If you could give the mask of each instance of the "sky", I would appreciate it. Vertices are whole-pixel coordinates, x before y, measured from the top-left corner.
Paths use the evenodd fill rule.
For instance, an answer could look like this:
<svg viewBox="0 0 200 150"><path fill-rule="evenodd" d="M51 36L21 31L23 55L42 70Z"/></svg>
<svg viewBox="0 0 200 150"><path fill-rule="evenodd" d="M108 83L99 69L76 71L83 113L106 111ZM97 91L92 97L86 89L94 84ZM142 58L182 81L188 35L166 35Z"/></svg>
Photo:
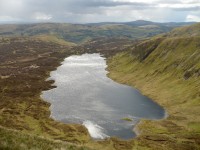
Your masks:
<svg viewBox="0 0 200 150"><path fill-rule="evenodd" d="M200 0L0 0L0 23L9 22L57 22L80 23L108 22L126 22L138 20L144 20L158 22L188 22L193 21L200 22Z"/></svg>

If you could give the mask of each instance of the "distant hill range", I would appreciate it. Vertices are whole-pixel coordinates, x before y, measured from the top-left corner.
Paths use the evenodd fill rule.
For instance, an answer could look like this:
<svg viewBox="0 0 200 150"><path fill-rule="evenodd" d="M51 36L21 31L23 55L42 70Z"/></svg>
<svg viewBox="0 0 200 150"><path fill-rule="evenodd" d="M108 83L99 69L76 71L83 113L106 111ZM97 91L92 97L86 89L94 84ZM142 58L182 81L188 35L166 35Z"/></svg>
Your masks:
<svg viewBox="0 0 200 150"><path fill-rule="evenodd" d="M176 27L194 24L194 22L181 22L177 23L173 22L165 23L160 23L141 20L137 20L139 21L127 22L121 22L117 23L111 22L98 23L80 24L58 23L46 23L24 24L4 24L0 25L0 36L44 36L49 35L54 36L62 40L63 40L75 43L81 43L89 40L94 38L105 37L114 38L118 37L122 38L139 39L147 38L158 34L168 32L172 30L172 29Z"/></svg>
<svg viewBox="0 0 200 150"><path fill-rule="evenodd" d="M125 22L106 22L94 23L90 23L86 25L95 25L95 26L99 25L102 26L100 25L112 24L114 25L119 24L133 26L137 27L142 26L153 25L157 26L176 27L188 25L194 24L196 22L164 22L166 23L155 22L143 20L135 20L137 21Z"/></svg>

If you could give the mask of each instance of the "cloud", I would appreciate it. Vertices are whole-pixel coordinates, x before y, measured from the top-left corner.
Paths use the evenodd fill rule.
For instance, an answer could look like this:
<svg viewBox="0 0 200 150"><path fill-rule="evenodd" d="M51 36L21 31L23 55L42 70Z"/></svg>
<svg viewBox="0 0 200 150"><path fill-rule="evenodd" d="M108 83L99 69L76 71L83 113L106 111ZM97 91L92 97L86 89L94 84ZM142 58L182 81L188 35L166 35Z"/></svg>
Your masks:
<svg viewBox="0 0 200 150"><path fill-rule="evenodd" d="M37 12L33 14L33 18L37 20L43 20L43 21L52 19L52 16L48 14L46 14L39 12Z"/></svg>
<svg viewBox="0 0 200 150"><path fill-rule="evenodd" d="M82 0L76 0L74 1L70 4L74 4L78 5L77 4L82 6L91 7L109 7L124 6L129 6L142 7L146 6L149 4L139 2L119 1L103 0L86 0L88 1Z"/></svg>
<svg viewBox="0 0 200 150"><path fill-rule="evenodd" d="M188 22L194 22L192 21L196 22L200 22L200 17L199 16L191 15L187 15L186 20Z"/></svg>
<svg viewBox="0 0 200 150"><path fill-rule="evenodd" d="M12 22L21 21L19 18L14 18L10 16L0 16L0 22L5 22L8 21L6 22L14 21Z"/></svg>
<svg viewBox="0 0 200 150"><path fill-rule="evenodd" d="M180 3L176 3L172 4L174 5L165 3L163 4L158 4L157 8L158 7L162 8L166 8L179 11L196 11L200 10L200 2L198 3L190 4Z"/></svg>
<svg viewBox="0 0 200 150"><path fill-rule="evenodd" d="M0 0L0 17L1 15L0 21L5 20L16 20L28 22L39 21L65 22L80 23L91 22L114 21L120 22L127 21L131 21L139 19L145 19L153 21L160 21L164 22L171 21L185 21L186 16L193 14L198 17L200 17L200 14L194 14L200 11L200 0L55 0L5 0Z"/></svg>

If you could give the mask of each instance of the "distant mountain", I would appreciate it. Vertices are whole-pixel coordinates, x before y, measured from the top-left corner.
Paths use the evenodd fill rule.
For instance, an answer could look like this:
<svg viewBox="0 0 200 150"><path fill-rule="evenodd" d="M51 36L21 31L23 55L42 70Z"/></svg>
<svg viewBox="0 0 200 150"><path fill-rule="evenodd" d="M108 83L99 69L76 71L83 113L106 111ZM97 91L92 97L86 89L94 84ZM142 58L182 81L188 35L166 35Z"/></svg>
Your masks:
<svg viewBox="0 0 200 150"><path fill-rule="evenodd" d="M99 26L108 24L113 25L121 25L119 24L124 25L134 26L136 27L150 25L164 26L169 27L176 27L188 25L194 24L196 22L170 22L162 23L149 21L141 20L135 20L137 21L125 22L109 22L93 23L89 23L85 25Z"/></svg>

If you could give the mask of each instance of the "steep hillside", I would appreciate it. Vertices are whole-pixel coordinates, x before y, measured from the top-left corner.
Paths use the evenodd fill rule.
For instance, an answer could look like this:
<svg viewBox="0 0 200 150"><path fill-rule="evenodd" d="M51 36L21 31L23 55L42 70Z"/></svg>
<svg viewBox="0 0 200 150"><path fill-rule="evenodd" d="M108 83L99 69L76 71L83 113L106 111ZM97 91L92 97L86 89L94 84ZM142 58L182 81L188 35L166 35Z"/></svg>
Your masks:
<svg viewBox="0 0 200 150"><path fill-rule="evenodd" d="M147 95L166 108L168 115L167 119L160 121L143 121L138 127L141 134L137 139L138 145L139 148L147 147L151 149L155 149L158 147L161 149L199 149L200 147L200 91L200 41L199 32L198 28L200 24L176 29L169 34L158 38L153 38L133 45L124 52L118 54L112 58L109 59L108 63L109 77L118 81L138 88L146 95Z"/></svg>
<svg viewBox="0 0 200 150"><path fill-rule="evenodd" d="M196 36L200 36L200 24L198 23L199 24L195 24L190 26L186 26L178 28L173 29L171 32L168 32L170 33L166 35L169 37L189 37Z"/></svg>

